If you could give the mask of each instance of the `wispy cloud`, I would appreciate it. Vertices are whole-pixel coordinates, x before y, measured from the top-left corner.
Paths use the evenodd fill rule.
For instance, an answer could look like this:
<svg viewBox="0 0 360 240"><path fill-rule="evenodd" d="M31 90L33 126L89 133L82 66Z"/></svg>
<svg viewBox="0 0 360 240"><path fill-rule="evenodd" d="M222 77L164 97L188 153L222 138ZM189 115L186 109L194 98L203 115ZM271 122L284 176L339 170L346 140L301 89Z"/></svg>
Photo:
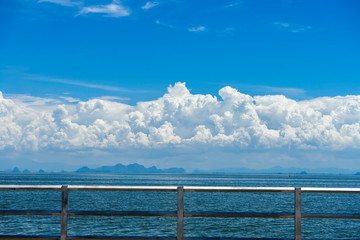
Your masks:
<svg viewBox="0 0 360 240"><path fill-rule="evenodd" d="M110 96L102 96L95 99L100 99L108 101L112 101L119 102L129 101L131 99L126 97Z"/></svg>
<svg viewBox="0 0 360 240"><path fill-rule="evenodd" d="M199 27L194 27L188 28L188 31L191 32L202 32L206 30L207 29L203 26L197 26Z"/></svg>
<svg viewBox="0 0 360 240"><path fill-rule="evenodd" d="M75 103L80 101L80 99L78 99L68 96L63 97L65 96L61 96L60 98L65 100L70 103Z"/></svg>
<svg viewBox="0 0 360 240"><path fill-rule="evenodd" d="M122 88L111 86L95 84L88 83L74 80L59 78L50 77L38 75L30 74L26 74L21 78L25 79L30 80L59 83L71 85L84 87L89 88L104 90L108 91L121 92L131 92L130 90Z"/></svg>
<svg viewBox="0 0 360 240"><path fill-rule="evenodd" d="M224 6L223 8L231 8L239 6L243 4L243 2L239 1L235 1L237 2L233 2Z"/></svg>
<svg viewBox="0 0 360 240"><path fill-rule="evenodd" d="M220 32L224 33L229 34L233 33L235 29L231 27L228 27L224 29Z"/></svg>
<svg viewBox="0 0 360 240"><path fill-rule="evenodd" d="M295 33L308 31L309 30L311 29L311 26L299 26L295 25L285 22L274 22L273 24L279 27L287 30L287 31Z"/></svg>
<svg viewBox="0 0 360 240"><path fill-rule="evenodd" d="M43 106L47 105L51 106L64 103L59 99L55 98L45 98L27 95L25 94L4 94L5 97L10 99L17 103L21 102L31 106Z"/></svg>
<svg viewBox="0 0 360 240"><path fill-rule="evenodd" d="M160 2L155 1L151 2L153 1L147 1L145 5L141 7L142 9L147 10L152 8L160 4L158 3Z"/></svg>
<svg viewBox="0 0 360 240"><path fill-rule="evenodd" d="M83 2L81 1L64 0L38 0L38 3L45 2L47 2L57 4L64 6L71 7L77 7L83 5Z"/></svg>
<svg viewBox="0 0 360 240"><path fill-rule="evenodd" d="M113 0L111 4L103 5L98 5L83 7L81 9L76 16L80 15L84 15L90 13L98 13L105 14L105 16L112 17L118 17L129 16L131 13L130 9L124 6L117 0Z"/></svg>
<svg viewBox="0 0 360 240"><path fill-rule="evenodd" d="M242 87L245 89L250 89L256 93L259 94L270 94L283 95L288 97L304 99L308 98L306 90L300 88L280 87L269 86L261 85L243 85Z"/></svg>
<svg viewBox="0 0 360 240"><path fill-rule="evenodd" d="M273 94L282 94L288 96L299 96L306 95L307 92L303 89L297 88L284 88L268 86L257 86L261 89L269 92Z"/></svg>
<svg viewBox="0 0 360 240"><path fill-rule="evenodd" d="M211 8L206 10L208 12L214 12L230 10L234 9L234 10L243 5L243 2L241 1L235 1L230 3L229 3L225 5L216 6L215 8ZM220 0L219 2L221 2Z"/></svg>
<svg viewBox="0 0 360 240"><path fill-rule="evenodd" d="M161 26L172 28L175 26L165 23L164 23L158 20L156 20L155 23Z"/></svg>

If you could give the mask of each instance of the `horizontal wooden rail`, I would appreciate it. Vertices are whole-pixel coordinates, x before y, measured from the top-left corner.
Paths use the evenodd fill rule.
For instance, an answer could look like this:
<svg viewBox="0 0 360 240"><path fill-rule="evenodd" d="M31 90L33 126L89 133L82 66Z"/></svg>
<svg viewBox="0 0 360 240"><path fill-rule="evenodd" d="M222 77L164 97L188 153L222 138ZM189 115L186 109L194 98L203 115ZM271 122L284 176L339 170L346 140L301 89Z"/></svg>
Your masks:
<svg viewBox="0 0 360 240"><path fill-rule="evenodd" d="M274 213L254 212L185 212L183 217L207 217L228 218L294 218L294 214L292 213Z"/></svg>
<svg viewBox="0 0 360 240"><path fill-rule="evenodd" d="M231 187L197 186L184 186L183 188L184 192L266 192L284 192L291 193L295 192L295 187ZM67 187L69 191L156 191L160 192L164 191L175 192L177 191L177 186L107 186L74 185L68 185ZM60 191L62 186L60 185L0 185L0 190L56 190ZM306 187L302 187L301 190L302 193L360 193L360 188L326 188Z"/></svg>
<svg viewBox="0 0 360 240"><path fill-rule="evenodd" d="M132 236L94 236L90 237L84 236L69 236L68 235L67 240L92 240L96 239L97 240L175 240L178 238L174 237L159 237L153 236L155 237ZM183 239L186 240L294 240L291 238L244 238L222 237L187 237ZM26 237L26 235L2 235L5 237L0 237L0 240L12 240L16 237L18 236L19 237L15 239L40 240L55 240L59 239L58 237L54 236L36 236L29 238ZM312 238L311 240L328 240L323 238L321 239ZM353 239L341 239L344 240L355 240Z"/></svg>
<svg viewBox="0 0 360 240"><path fill-rule="evenodd" d="M322 188L306 187L302 188L288 187L219 187L197 186L186 186L182 187L174 186L98 186L76 185L63 186L59 185L0 185L0 190L18 190L33 191L37 190L54 191L62 191L61 210L56 211L44 210L14 210L8 209L4 210L0 210L0 216L9 215L23 215L30 216L34 215L53 216L61 216L61 236L9 235L0 235L0 240L21 239L50 239L68 240L83 239L130 239L139 239L147 240L154 239L184 240L182 239L197 240L211 240L226 239L230 240L251 239L257 238L216 238L212 237L208 238L198 237L194 237L184 238L183 233L184 217L208 218L206 217L223 218L293 218L295 222L295 240L301 240L301 219L307 218L328 219L360 219L360 213L353 213L349 214L341 213L334 214L330 213L302 213L301 208L301 194L311 193L360 194L360 188ZM135 217L177 217L177 237L143 237L121 236L68 236L67 231L67 222L68 216L113 216L122 217L126 216ZM184 211L184 192L206 192L263 193L294 193L294 197L295 203L294 212L290 213L249 212L190 212ZM177 192L177 211L114 211L108 210L100 211L68 210L68 191L138 191ZM281 238L270 238L273 240Z"/></svg>
<svg viewBox="0 0 360 240"><path fill-rule="evenodd" d="M301 189L302 193L345 193L347 194L352 193L356 193L356 194L360 193L360 188L324 188L306 187L302 187Z"/></svg>
<svg viewBox="0 0 360 240"><path fill-rule="evenodd" d="M294 213L279 213L257 212L184 212L184 217L206 217L229 218L294 218ZM160 217L177 217L177 211L68 211L68 216L127 216ZM0 215L13 215L36 216L60 216L62 211L35 210L0 210ZM360 219L360 213L344 214L311 213L303 213L301 218L334 219Z"/></svg>
<svg viewBox="0 0 360 240"><path fill-rule="evenodd" d="M68 214L70 216L133 216L154 217L160 217L158 216L165 217L176 217L178 212L174 211L69 211Z"/></svg>
<svg viewBox="0 0 360 240"><path fill-rule="evenodd" d="M0 210L0 215L25 215L29 216L30 215L34 216L39 215L56 216L60 216L61 212L62 211L58 211L40 210Z"/></svg>
<svg viewBox="0 0 360 240"><path fill-rule="evenodd" d="M56 190L60 191L62 186L60 185L0 185L0 190Z"/></svg>
<svg viewBox="0 0 360 240"><path fill-rule="evenodd" d="M291 187L216 187L190 186L184 186L184 191L187 192L255 192L270 193L272 192L277 193L282 192L287 193L291 193L295 191L295 188Z"/></svg>

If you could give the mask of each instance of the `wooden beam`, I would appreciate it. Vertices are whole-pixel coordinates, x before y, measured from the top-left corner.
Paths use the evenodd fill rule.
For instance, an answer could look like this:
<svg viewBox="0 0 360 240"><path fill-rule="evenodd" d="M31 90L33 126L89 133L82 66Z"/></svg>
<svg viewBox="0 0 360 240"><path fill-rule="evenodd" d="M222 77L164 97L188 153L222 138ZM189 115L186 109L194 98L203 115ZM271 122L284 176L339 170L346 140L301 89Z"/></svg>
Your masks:
<svg viewBox="0 0 360 240"><path fill-rule="evenodd" d="M68 214L68 187L66 186L62 186L61 189L62 193L61 210L61 231L60 240L66 240L67 238L67 232Z"/></svg>
<svg viewBox="0 0 360 240"><path fill-rule="evenodd" d="M184 186L184 191L187 192L286 192L291 193L295 191L295 187L220 187L194 186Z"/></svg>
<svg viewBox="0 0 360 240"><path fill-rule="evenodd" d="M68 188L71 191L156 191L163 192L161 191L169 192L167 191L173 192L177 191L177 187L175 186L95 186L73 185L69 185Z"/></svg>
<svg viewBox="0 0 360 240"><path fill-rule="evenodd" d="M301 240L301 216L301 188L295 188L295 240Z"/></svg>
<svg viewBox="0 0 360 240"><path fill-rule="evenodd" d="M183 240L183 236L184 220L184 188L181 186L177 188L177 240Z"/></svg>

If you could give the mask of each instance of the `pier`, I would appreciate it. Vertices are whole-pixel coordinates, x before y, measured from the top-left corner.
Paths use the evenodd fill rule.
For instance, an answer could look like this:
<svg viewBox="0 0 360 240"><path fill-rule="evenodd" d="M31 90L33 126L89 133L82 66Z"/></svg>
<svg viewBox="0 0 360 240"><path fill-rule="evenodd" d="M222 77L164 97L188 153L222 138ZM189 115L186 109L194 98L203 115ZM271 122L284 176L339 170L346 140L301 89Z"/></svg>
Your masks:
<svg viewBox="0 0 360 240"><path fill-rule="evenodd" d="M103 240L112 239L137 239L141 240L158 239L165 239L178 240L189 239L193 240L197 239L201 240L224 239L260 239L258 238L222 238L186 237L186 232L184 232L184 218L195 218L197 217L206 218L287 218L294 219L294 240L302 240L302 219L306 218L327 219L360 219L360 212L339 214L302 213L302 205L301 201L303 192L313 194L322 193L360 194L360 188L321 188L305 187L301 188L295 187L225 187L181 186L103 186L71 185L0 185L0 191L61 191L61 210L56 211L44 210L34 210L0 209L0 215L4 216L9 215L42 216L60 216L60 236L20 235L0 235L0 240L21 239L30 239L34 240L41 239L77 240L78 239L99 239ZM127 216L134 217L172 217L177 219L177 230L174 236L168 237L144 236L132 237L134 236L87 236L83 235L79 236L69 236L67 231L68 227L68 216L108 216L123 217ZM293 212L284 213L274 212L214 212L208 211L198 212L184 211L184 194L187 192L222 192L239 193L243 192L264 193L288 193L294 195ZM160 211L157 209L150 211L116 211L108 210L104 211L92 210L69 210L69 191L142 191L173 192L177 192L177 208L172 211ZM270 239L281 239L279 238L267 238Z"/></svg>

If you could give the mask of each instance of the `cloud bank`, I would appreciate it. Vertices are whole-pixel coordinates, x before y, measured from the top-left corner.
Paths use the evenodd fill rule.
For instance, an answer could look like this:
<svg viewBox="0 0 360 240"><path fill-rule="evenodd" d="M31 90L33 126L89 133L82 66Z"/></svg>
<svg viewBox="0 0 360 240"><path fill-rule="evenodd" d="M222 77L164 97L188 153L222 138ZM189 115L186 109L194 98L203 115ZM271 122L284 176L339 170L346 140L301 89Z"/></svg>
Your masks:
<svg viewBox="0 0 360 240"><path fill-rule="evenodd" d="M228 86L219 90L219 98L211 95L191 94L184 83L175 83L160 99L144 102L139 102L134 106L121 103L104 98L85 101L62 103L36 98L32 101L23 97L6 98L0 93L0 150L35 151L47 149L70 150L102 149L109 150L135 148L148 149L181 148L208 147L247 150L278 149L284 148L289 149L341 150L348 149L360 149L360 96L325 97L302 101L296 101L281 95L251 96L242 93Z"/></svg>

